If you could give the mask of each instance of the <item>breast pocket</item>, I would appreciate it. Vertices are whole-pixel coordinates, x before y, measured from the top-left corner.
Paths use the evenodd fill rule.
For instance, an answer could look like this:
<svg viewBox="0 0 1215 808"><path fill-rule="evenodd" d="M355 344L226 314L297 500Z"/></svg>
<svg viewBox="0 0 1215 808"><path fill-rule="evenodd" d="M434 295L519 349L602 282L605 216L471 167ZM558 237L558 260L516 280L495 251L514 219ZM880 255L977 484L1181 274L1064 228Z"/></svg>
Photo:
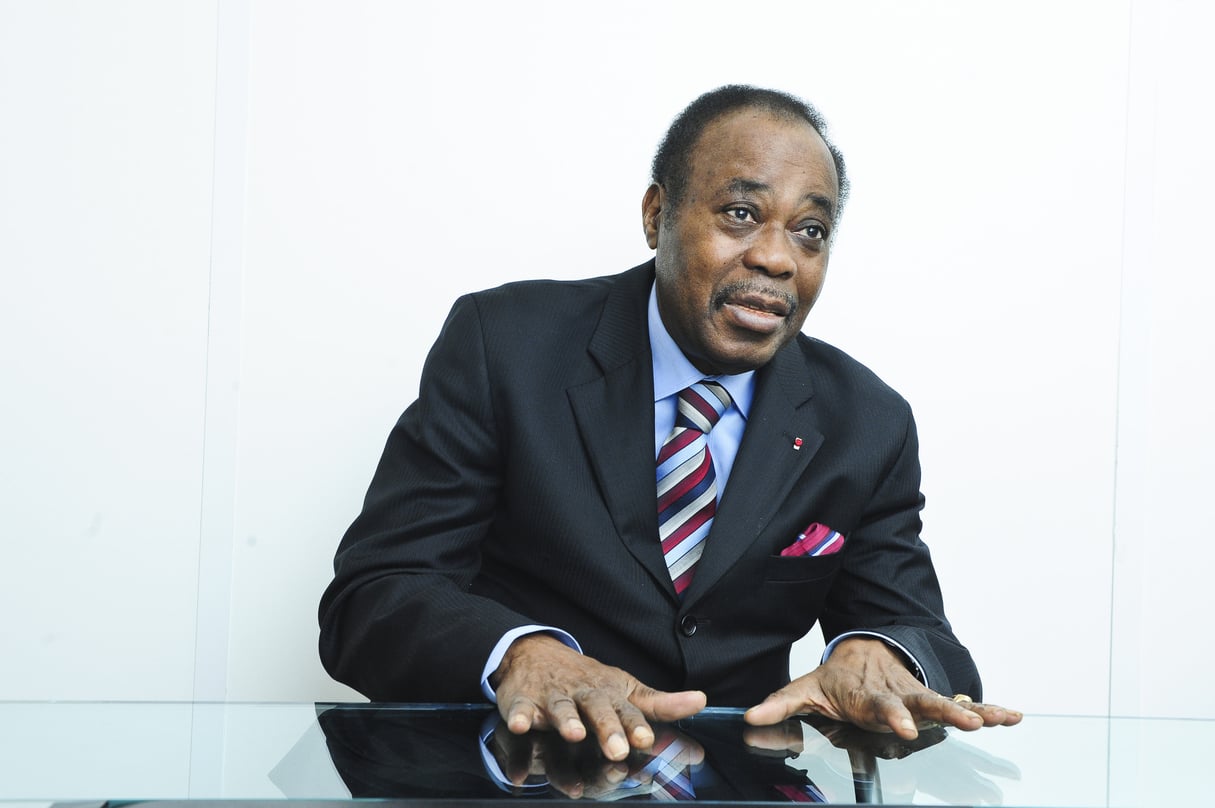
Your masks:
<svg viewBox="0 0 1215 808"><path fill-rule="evenodd" d="M810 630L820 615L832 586L834 576L841 566L841 553L824 556L770 556L765 559L764 581L756 590L751 599L763 610L766 629L777 632L783 632L793 640Z"/></svg>
<svg viewBox="0 0 1215 808"><path fill-rule="evenodd" d="M841 552L822 556L771 556L766 559L765 581L777 583L797 583L821 581L832 576L840 566L842 558Z"/></svg>

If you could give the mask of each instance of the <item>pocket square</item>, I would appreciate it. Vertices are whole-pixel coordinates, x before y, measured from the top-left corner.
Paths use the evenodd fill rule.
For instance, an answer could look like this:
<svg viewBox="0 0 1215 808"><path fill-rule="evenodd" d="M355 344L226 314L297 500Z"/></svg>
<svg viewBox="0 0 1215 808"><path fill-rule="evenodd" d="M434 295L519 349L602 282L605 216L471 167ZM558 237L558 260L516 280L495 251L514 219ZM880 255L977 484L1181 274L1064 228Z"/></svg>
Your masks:
<svg viewBox="0 0 1215 808"><path fill-rule="evenodd" d="M832 554L838 552L844 546L845 536L818 522L811 524L804 529L795 542L779 552L781 556L819 556Z"/></svg>

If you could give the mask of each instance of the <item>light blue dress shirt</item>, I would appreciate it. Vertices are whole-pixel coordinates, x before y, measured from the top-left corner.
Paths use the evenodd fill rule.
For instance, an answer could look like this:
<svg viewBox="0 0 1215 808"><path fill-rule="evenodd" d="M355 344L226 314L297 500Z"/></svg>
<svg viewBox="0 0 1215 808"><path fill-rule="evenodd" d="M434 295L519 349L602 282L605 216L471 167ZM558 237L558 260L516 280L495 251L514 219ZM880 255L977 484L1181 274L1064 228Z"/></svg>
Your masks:
<svg viewBox="0 0 1215 808"><path fill-rule="evenodd" d="M706 376L692 365L665 328L658 310L656 292L652 287L648 307L648 327L653 363L655 427L655 458L674 425L677 412L677 393L691 385L707 378L721 383L731 395L733 405L724 411L719 421L708 433L708 442L717 480L717 496L719 503L726 485L744 432L754 393L754 371L731 375Z"/></svg>

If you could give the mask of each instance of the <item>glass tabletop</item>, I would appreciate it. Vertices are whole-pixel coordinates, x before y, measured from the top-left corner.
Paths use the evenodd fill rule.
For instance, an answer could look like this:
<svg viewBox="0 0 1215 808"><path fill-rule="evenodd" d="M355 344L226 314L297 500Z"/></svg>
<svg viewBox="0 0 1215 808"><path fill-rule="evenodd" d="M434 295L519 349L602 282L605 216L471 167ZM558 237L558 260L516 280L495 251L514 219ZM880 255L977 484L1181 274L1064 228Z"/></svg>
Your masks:
<svg viewBox="0 0 1215 808"><path fill-rule="evenodd" d="M621 765L602 760L593 744L570 745L545 732L518 737L501 730L495 711L483 705L413 705L229 703L22 703L0 703L0 801L30 803L204 799L347 800L353 797L426 801L444 800L693 799L704 802L1062 806L1148 806L1204 803L1206 750L1215 746L1215 720L1029 715L1020 726L967 733L928 725L915 743L814 718L797 719L770 730L746 727L739 711L710 709L691 719L656 727L656 746Z"/></svg>

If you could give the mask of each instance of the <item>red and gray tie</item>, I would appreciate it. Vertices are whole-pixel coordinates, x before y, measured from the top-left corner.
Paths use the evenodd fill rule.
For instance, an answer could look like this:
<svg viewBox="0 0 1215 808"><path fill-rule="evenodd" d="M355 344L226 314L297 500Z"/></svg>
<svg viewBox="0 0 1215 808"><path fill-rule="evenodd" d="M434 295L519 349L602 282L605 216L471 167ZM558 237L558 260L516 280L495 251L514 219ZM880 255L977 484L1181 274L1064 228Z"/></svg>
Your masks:
<svg viewBox="0 0 1215 808"><path fill-rule="evenodd" d="M677 593L682 595L692 579L695 565L699 559L716 510L717 488L707 435L731 403L729 393L717 382L701 381L678 393L677 413L674 428L661 447L657 460L657 501L659 534L666 563Z"/></svg>

